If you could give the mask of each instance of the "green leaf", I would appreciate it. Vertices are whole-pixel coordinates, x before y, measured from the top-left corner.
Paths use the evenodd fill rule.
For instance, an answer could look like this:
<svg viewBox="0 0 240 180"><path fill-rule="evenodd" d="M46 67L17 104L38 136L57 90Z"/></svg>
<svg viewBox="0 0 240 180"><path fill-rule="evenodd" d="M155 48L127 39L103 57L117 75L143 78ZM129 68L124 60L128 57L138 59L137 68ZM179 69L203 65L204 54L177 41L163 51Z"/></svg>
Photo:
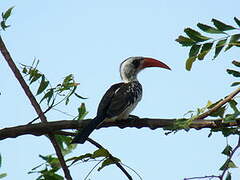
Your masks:
<svg viewBox="0 0 240 180"><path fill-rule="evenodd" d="M1 27L5 32L6 28L10 27L10 25L6 25L6 21L1 21Z"/></svg>
<svg viewBox="0 0 240 180"><path fill-rule="evenodd" d="M223 170L227 169L232 168L237 168L237 167L234 163L233 161L228 159L222 166L219 170L225 171Z"/></svg>
<svg viewBox="0 0 240 180"><path fill-rule="evenodd" d="M78 109L78 115L77 120L81 120L85 118L84 117L89 113L86 111L86 108L85 103L81 103L81 105Z"/></svg>
<svg viewBox="0 0 240 180"><path fill-rule="evenodd" d="M7 175L7 173L1 173L0 175L0 179L6 177Z"/></svg>
<svg viewBox="0 0 240 180"><path fill-rule="evenodd" d="M226 177L225 180L231 180L231 174L232 173L228 172Z"/></svg>
<svg viewBox="0 0 240 180"><path fill-rule="evenodd" d="M240 38L240 34L235 34L233 35L232 35L229 42L227 47L226 47L225 51L229 50L231 47L240 45L240 42L238 41Z"/></svg>
<svg viewBox="0 0 240 180"><path fill-rule="evenodd" d="M196 42L193 40L187 37L181 36L181 35L174 41L176 41L182 45L183 46L191 46L195 44Z"/></svg>
<svg viewBox="0 0 240 180"><path fill-rule="evenodd" d="M34 77L38 74L39 74L38 70L35 68L30 68L28 74L29 72L29 81L31 81L33 77Z"/></svg>
<svg viewBox="0 0 240 180"><path fill-rule="evenodd" d="M67 76L66 76L63 81L63 83L58 85L57 87L58 87L57 91L60 93L64 92L62 91L70 90L71 88L75 88L75 89L72 90L68 97L68 98L73 94L76 89L76 88L74 87L76 87L80 84L79 83L75 83L74 79L72 74L71 74ZM68 102L65 102L66 105ZM66 100L69 101L69 100L70 99Z"/></svg>
<svg viewBox="0 0 240 180"><path fill-rule="evenodd" d="M105 148L101 148L97 150L92 154L92 158L103 157L109 157L109 153L108 150L104 149Z"/></svg>
<svg viewBox="0 0 240 180"><path fill-rule="evenodd" d="M89 99L87 98L86 98L82 96L78 95L80 94L74 93L75 96L81 99Z"/></svg>
<svg viewBox="0 0 240 180"><path fill-rule="evenodd" d="M212 41L211 43L207 43L203 44L202 48L199 55L198 54L198 59L201 60L205 59L204 58L211 49L213 45Z"/></svg>
<svg viewBox="0 0 240 180"><path fill-rule="evenodd" d="M50 89L49 88L47 92L40 101L40 103L45 99L47 99L47 104L49 105L50 102L53 96L54 92L53 88Z"/></svg>
<svg viewBox="0 0 240 180"><path fill-rule="evenodd" d="M212 21L216 28L221 31L225 31L237 29L235 27L228 25L216 19L212 19Z"/></svg>
<svg viewBox="0 0 240 180"><path fill-rule="evenodd" d="M213 34L226 34L224 32L217 29L213 27L200 23L197 24L197 25L202 31Z"/></svg>
<svg viewBox="0 0 240 180"><path fill-rule="evenodd" d="M48 86L49 85L49 81L47 81L46 82L45 77L46 76L42 75L42 79L40 83L39 87L37 91L37 94L35 95L38 95L42 93Z"/></svg>
<svg viewBox="0 0 240 180"><path fill-rule="evenodd" d="M238 67L240 67L240 61L234 61L236 60L232 61L232 64Z"/></svg>
<svg viewBox="0 0 240 180"><path fill-rule="evenodd" d="M225 70L228 72L226 73L233 75L235 77L240 77L240 72L238 71L233 70L229 69Z"/></svg>
<svg viewBox="0 0 240 180"><path fill-rule="evenodd" d="M230 160L228 164L228 168L237 168L237 167L234 162Z"/></svg>
<svg viewBox="0 0 240 180"><path fill-rule="evenodd" d="M44 179L39 179L42 180L63 180L65 179L61 176L57 174L50 171L45 171L43 174Z"/></svg>
<svg viewBox="0 0 240 180"><path fill-rule="evenodd" d="M225 124L226 123L232 123L236 122L236 117L239 115L235 113L232 114L226 114L223 120ZM233 133L232 132L232 134L233 134ZM236 133L235 132L235 134L236 134Z"/></svg>
<svg viewBox="0 0 240 180"><path fill-rule="evenodd" d="M227 155L225 156L230 156L230 155L232 151L232 147L229 145L227 145L222 152L222 154Z"/></svg>
<svg viewBox="0 0 240 180"><path fill-rule="evenodd" d="M39 157L46 161L51 167L52 168L56 171L61 168L60 162L59 162L58 158L54 157L51 155L44 156L40 155L39 156Z"/></svg>
<svg viewBox="0 0 240 180"><path fill-rule="evenodd" d="M209 109L211 109L215 106L221 101L224 99L221 99L217 101L213 103L212 103L208 106L206 107Z"/></svg>
<svg viewBox="0 0 240 180"><path fill-rule="evenodd" d="M10 8L9 8L6 12L2 14L2 18L5 20L7 20L10 16L14 7L14 6Z"/></svg>
<svg viewBox="0 0 240 180"><path fill-rule="evenodd" d="M65 105L69 105L68 104L70 100L70 97L73 95L77 88L77 86L74 86L73 88L68 95L65 102Z"/></svg>
<svg viewBox="0 0 240 180"><path fill-rule="evenodd" d="M86 154L75 157L70 158L65 161L67 162L72 161L71 165L72 165L77 162L81 160L86 161L88 161L92 156L92 154L90 153L86 153Z"/></svg>
<svg viewBox="0 0 240 180"><path fill-rule="evenodd" d="M48 162L52 159L52 155L42 156L44 155L39 155L39 157L47 162Z"/></svg>
<svg viewBox="0 0 240 180"><path fill-rule="evenodd" d="M216 132L220 131L220 133L221 131L224 137L228 137L230 135L240 134L239 133L237 128L232 128L222 127L224 128L219 128L211 129L211 131ZM225 123L225 118L224 121Z"/></svg>
<svg viewBox="0 0 240 180"><path fill-rule="evenodd" d="M37 72L35 75L34 73L34 75L31 79L30 84L31 84L39 79L39 78L43 75Z"/></svg>
<svg viewBox="0 0 240 180"><path fill-rule="evenodd" d="M236 17L234 17L234 21L236 22L239 27L240 27L240 20Z"/></svg>
<svg viewBox="0 0 240 180"><path fill-rule="evenodd" d="M64 78L63 84L65 85L70 83L73 79L73 74L71 74L67 76Z"/></svg>
<svg viewBox="0 0 240 180"><path fill-rule="evenodd" d="M72 150L74 150L75 149L77 145L75 144L71 144L72 138L68 136L58 135L54 136L56 137L56 140L58 143L64 156L72 152Z"/></svg>
<svg viewBox="0 0 240 180"><path fill-rule="evenodd" d="M233 99L229 101L229 103L232 109L236 108L236 107L238 103Z"/></svg>
<svg viewBox="0 0 240 180"><path fill-rule="evenodd" d="M226 106L223 106L217 109L217 110L210 114L211 117L219 117L223 118L226 108Z"/></svg>
<svg viewBox="0 0 240 180"><path fill-rule="evenodd" d="M102 164L98 169L98 171L99 171L105 167L111 165L112 164L116 164L114 163L121 161L117 158L113 157L114 158L108 158L103 161Z"/></svg>
<svg viewBox="0 0 240 180"><path fill-rule="evenodd" d="M225 45L225 44L227 40L228 39L222 39L224 40L219 40L216 45L215 50L215 54L213 59L215 59L219 54Z"/></svg>
<svg viewBox="0 0 240 180"><path fill-rule="evenodd" d="M186 65L185 66L186 70L190 71L192 67L193 62L195 61L197 57L195 56L193 57L189 57L186 61Z"/></svg>
<svg viewBox="0 0 240 180"><path fill-rule="evenodd" d="M233 99L229 101L229 104L232 109L233 109L235 117L236 115L237 117L240 113L237 107L237 105L238 103L234 100Z"/></svg>
<svg viewBox="0 0 240 180"><path fill-rule="evenodd" d="M185 30L184 28L184 32L193 40L197 42L200 42L205 41L210 39L211 38L202 35L198 32L190 28L186 28Z"/></svg>
<svg viewBox="0 0 240 180"><path fill-rule="evenodd" d="M236 86L240 85L240 82L235 82L230 85L233 86L231 87Z"/></svg>
<svg viewBox="0 0 240 180"><path fill-rule="evenodd" d="M201 47L201 45L193 45L190 50L189 53L189 57L197 56L198 53Z"/></svg>
<svg viewBox="0 0 240 180"><path fill-rule="evenodd" d="M26 66L24 66L22 72L22 73L27 74L28 70L27 70Z"/></svg>

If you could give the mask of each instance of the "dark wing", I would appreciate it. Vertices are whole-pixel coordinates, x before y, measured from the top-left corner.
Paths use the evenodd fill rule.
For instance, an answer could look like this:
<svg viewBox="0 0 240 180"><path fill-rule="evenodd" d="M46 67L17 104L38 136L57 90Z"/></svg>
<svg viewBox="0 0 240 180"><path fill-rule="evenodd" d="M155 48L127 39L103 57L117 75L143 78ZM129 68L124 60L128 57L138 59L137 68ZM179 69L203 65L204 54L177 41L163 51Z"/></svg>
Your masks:
<svg viewBox="0 0 240 180"><path fill-rule="evenodd" d="M107 118L111 118L119 115L127 108L132 104L134 104L137 98L138 98L139 92L140 94L142 93L142 89L141 84L140 84L137 82L132 82L130 83L121 83L113 85L106 93L102 99L99 106L98 112L98 116L105 114L103 115Z"/></svg>
<svg viewBox="0 0 240 180"><path fill-rule="evenodd" d="M128 83L124 83L116 92L114 95L108 108L107 111L106 117L111 118L121 114L132 102L133 104L133 97L129 86L131 85Z"/></svg>
<svg viewBox="0 0 240 180"><path fill-rule="evenodd" d="M111 86L107 91L101 100L98 109L97 116L92 120L91 120L89 124L80 131L79 132L74 138L72 141L72 143L79 143L83 144L87 139L88 137L93 131L106 117L109 106L111 104L112 100L115 95L116 91L125 83L119 83Z"/></svg>
<svg viewBox="0 0 240 180"><path fill-rule="evenodd" d="M105 117L106 117L107 111L114 95L115 95L115 92L123 85L125 84L123 83L119 83L112 85L106 92L102 98L99 104L97 112L97 116L102 117L100 116Z"/></svg>

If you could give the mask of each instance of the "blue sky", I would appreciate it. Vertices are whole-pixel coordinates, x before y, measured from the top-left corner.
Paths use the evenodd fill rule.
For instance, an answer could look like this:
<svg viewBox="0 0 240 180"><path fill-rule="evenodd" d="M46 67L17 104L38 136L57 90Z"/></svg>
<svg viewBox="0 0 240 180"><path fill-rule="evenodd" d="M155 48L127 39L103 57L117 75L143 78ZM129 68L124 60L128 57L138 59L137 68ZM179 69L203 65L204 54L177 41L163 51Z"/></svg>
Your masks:
<svg viewBox="0 0 240 180"><path fill-rule="evenodd" d="M4 11L11 6L15 6L14 11L10 20L11 28L1 33L16 63L31 64L34 58L40 59L39 68L53 84L59 83L68 74L73 73L76 80L80 83L79 94L89 98L85 102L89 113L86 118L91 118L95 116L98 103L107 88L112 84L120 81L119 64L126 58L130 56L149 56L163 61L172 68L171 72L155 68L146 70L139 74L139 80L143 86L144 92L143 99L132 114L142 117L169 118L180 118L188 111L204 106L208 100L216 101L235 90L229 86L234 79L225 72L225 68L231 68L231 61L238 57L237 49L233 49L226 53L220 55L216 60L212 61L212 56L208 56L204 61L195 63L191 72L185 70L185 61L189 51L174 41L183 31L186 26L195 28L198 21L208 25L213 17L233 25L233 17L238 15L239 9L239 1L235 0L222 3L218 1L192 1L188 0L182 1L165 0L153 1L133 0L111 1L107 0L97 1L73 1L55 0L50 1L10 0L1 0L0 5L0 12ZM109 128L96 131L90 136L107 148L125 164L136 170L145 180L160 179L178 180L186 177L218 174L218 168L225 159L220 153L226 145L226 139L219 133L214 134L211 138L207 137L209 130L182 132L173 135L165 136L163 130L156 130L127 128L122 130L117 128ZM44 137L23 136L16 139L9 139L1 142L0 149L4 160L1 171L9 173L5 180L21 179L30 180L34 179L37 175L26 175L29 170L40 163L39 154L45 155L53 152L50 142ZM28 100L1 56L0 72L1 92L0 100L1 114L0 128L5 127L25 124L33 119L36 115ZM99 172L95 171L89 178L101 180L111 178L120 179L127 179L114 165ZM94 164L81 164L75 166L71 169L74 179L83 179ZM62 106L64 110L71 114L77 114L77 108L82 101L74 100L68 107ZM95 150L91 145L87 143L76 148L75 155ZM48 114L48 120L56 120L69 119L69 117L55 111ZM236 178L240 175L238 169L233 171ZM237 141L233 138L228 141L233 144Z"/></svg>

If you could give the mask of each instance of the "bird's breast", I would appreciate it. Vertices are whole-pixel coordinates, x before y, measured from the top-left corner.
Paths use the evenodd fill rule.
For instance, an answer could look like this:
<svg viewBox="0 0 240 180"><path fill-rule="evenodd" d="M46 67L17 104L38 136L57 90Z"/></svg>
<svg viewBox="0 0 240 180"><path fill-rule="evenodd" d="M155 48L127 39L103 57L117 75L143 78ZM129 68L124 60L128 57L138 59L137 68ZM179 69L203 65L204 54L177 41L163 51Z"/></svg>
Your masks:
<svg viewBox="0 0 240 180"><path fill-rule="evenodd" d="M127 106L124 111L120 114L119 115L116 119L127 119L130 113L134 110L138 103L142 98L142 87L140 83L138 82L132 82L130 83L129 84L127 90L125 91L126 95L127 93L129 98L126 100L128 101Z"/></svg>

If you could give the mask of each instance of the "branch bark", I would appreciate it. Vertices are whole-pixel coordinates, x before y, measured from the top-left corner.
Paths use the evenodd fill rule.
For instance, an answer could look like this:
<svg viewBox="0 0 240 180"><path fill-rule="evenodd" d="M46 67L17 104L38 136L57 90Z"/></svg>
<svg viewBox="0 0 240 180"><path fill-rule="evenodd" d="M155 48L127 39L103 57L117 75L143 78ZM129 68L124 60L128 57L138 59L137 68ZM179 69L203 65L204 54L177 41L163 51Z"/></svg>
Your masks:
<svg viewBox="0 0 240 180"><path fill-rule="evenodd" d="M0 35L0 50L4 58L8 64L13 73L20 84L26 95L30 101L32 105L39 117L42 122L43 123L47 123L47 119L42 110L36 99L32 93L16 65L13 60L5 45L4 41L2 39ZM70 172L66 164L59 145L58 144L54 136L50 131L48 134L48 136L51 142L54 147L55 151L57 155L61 165L64 172L65 178L68 180L72 180L72 178L70 174Z"/></svg>
<svg viewBox="0 0 240 180"><path fill-rule="evenodd" d="M75 134L71 132L62 131L62 130L77 129L81 128L85 126L93 119L87 119L82 121L70 120L53 121L53 122L40 123L24 125L0 129L0 140L3 140L7 138L15 138L22 135L33 135L38 136L45 135L49 133L65 135L69 135L71 136ZM153 130L155 129L162 128L170 127L174 124L177 119L158 119L142 118L137 119L132 119L117 121L107 121L102 123L97 129L111 127L125 128L129 127L140 128L149 128ZM232 127L237 126L237 122L231 122L225 123L220 119L216 119L212 120L195 120L191 123L189 127L195 129L199 130L205 128L209 128L213 129L215 128ZM240 118L236 119L240 121Z"/></svg>

